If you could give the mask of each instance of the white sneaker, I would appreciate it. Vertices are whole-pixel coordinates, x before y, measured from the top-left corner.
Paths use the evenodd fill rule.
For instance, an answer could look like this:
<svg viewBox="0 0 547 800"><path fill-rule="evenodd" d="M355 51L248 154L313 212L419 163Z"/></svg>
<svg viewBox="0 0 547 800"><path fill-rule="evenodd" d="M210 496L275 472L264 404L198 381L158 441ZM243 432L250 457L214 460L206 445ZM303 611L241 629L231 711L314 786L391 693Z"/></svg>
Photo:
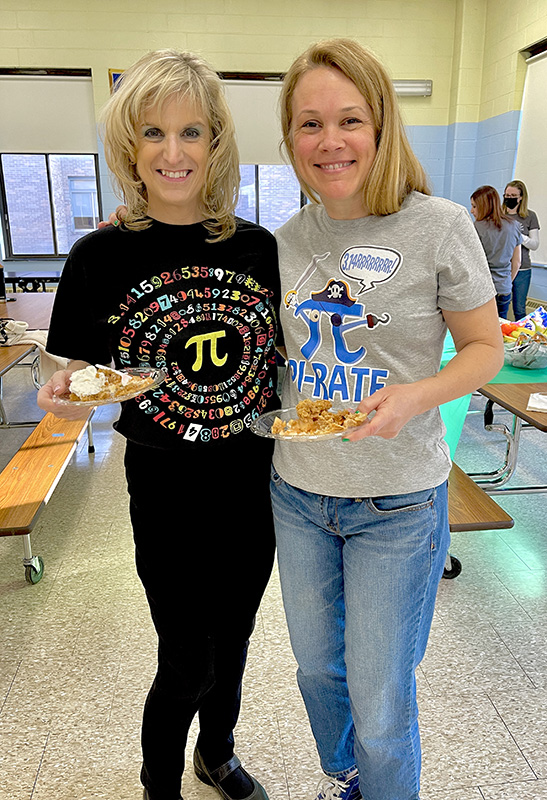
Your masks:
<svg viewBox="0 0 547 800"><path fill-rule="evenodd" d="M355 769L342 779L338 779L331 776L326 776L320 783L318 787L318 793L315 800L362 800L362 796L359 787L359 779L358 770Z"/></svg>

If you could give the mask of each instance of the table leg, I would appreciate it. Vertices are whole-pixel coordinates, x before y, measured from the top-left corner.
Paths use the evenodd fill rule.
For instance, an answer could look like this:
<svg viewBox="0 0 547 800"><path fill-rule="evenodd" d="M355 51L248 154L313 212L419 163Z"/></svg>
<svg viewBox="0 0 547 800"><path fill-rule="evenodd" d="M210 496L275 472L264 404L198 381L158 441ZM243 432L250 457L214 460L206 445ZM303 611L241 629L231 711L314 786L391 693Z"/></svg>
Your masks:
<svg viewBox="0 0 547 800"><path fill-rule="evenodd" d="M547 486L541 485L536 486L504 487L511 478L516 470L522 424L522 420L514 414L511 431L505 424L493 423L493 401L489 399L484 412L485 430L501 432L505 437L507 442L506 447L505 463L498 469L492 472L480 473L467 473L489 495L500 494L542 493L547 491Z"/></svg>
<svg viewBox="0 0 547 800"><path fill-rule="evenodd" d="M3 379L0 374L0 429L12 428L33 427L37 425L39 420L30 421L10 422L8 419L4 404L3 403Z"/></svg>

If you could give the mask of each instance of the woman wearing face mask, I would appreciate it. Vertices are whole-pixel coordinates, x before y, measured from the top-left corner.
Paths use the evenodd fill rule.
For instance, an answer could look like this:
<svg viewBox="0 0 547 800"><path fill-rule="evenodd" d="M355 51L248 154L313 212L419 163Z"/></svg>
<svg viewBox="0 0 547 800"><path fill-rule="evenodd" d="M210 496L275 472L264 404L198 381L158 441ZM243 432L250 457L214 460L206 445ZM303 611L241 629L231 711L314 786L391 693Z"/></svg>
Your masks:
<svg viewBox="0 0 547 800"><path fill-rule="evenodd" d="M424 654L449 540L446 483L451 464L438 405L478 388L497 373L504 360L492 282L485 257L465 208L430 195L425 176L406 139L390 77L375 57L354 41L342 39L313 44L287 71L281 98L283 141L309 203L277 232L283 300L280 314L289 366L283 389L283 406L292 407L303 399L330 399L336 409L344 400L372 416L349 435L352 445L337 439L320 442L276 442L271 484L282 591L292 644L299 667L297 675L326 777L315 800L418 800L420 785L420 744L414 672ZM457 355L441 372L439 367L447 327L455 340Z"/></svg>
<svg viewBox="0 0 547 800"><path fill-rule="evenodd" d="M540 226L536 213L528 208L528 192L525 184L519 180L514 180L509 182L505 188L502 209L504 213L512 217L520 223L522 235L521 260L521 265L513 280L512 291L513 312L516 321L526 316L526 302L531 280L531 262L530 251L538 250L539 244L539 232Z"/></svg>
<svg viewBox="0 0 547 800"><path fill-rule="evenodd" d="M274 538L269 493L271 446L251 433L250 421L268 408L276 408L275 336L279 286L275 240L269 231L234 217L239 181L239 163L234 127L217 74L194 54L163 50L146 55L126 71L104 110L106 160L127 203L123 223L93 232L75 244L64 267L50 325L48 350L72 359L68 371L58 372L38 393L39 406L60 416L77 415L79 409L56 404L53 395L65 392L72 371L96 362L121 368L152 365L166 370L168 378L158 389L123 403L115 428L126 439L125 464L138 573L145 588L159 642L157 672L145 704L142 727L144 800L179 800L188 731L194 717L199 717L199 734L193 756L197 778L216 789L224 800L268 800L264 788L242 767L234 753L234 731L240 707L243 670L255 616L273 564Z"/></svg>
<svg viewBox="0 0 547 800"><path fill-rule="evenodd" d="M471 196L471 212L475 219L475 227L485 252L496 290L496 300L499 317L506 319L511 301L512 282L518 271L521 261L521 243L522 239L519 226L510 219L503 215L498 192L494 187L486 185L478 188Z"/></svg>

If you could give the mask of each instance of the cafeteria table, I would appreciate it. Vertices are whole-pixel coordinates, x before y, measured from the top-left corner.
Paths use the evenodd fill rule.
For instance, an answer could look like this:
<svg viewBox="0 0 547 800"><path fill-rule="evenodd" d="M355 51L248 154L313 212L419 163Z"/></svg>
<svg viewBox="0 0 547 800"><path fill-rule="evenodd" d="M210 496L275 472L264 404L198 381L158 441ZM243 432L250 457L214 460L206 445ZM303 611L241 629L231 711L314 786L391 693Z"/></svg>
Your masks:
<svg viewBox="0 0 547 800"><path fill-rule="evenodd" d="M518 372L527 372L529 378L540 379L533 382L523 382L520 375L514 382L501 383L496 380L481 388L480 393L488 399L484 414L486 430L500 432L506 437L506 451L504 464L495 471L484 473L474 473L470 475L488 494L508 494L541 493L547 492L547 485L519 486L505 486L516 471L522 427L532 427L544 433L547 433L547 412L537 412L527 410L530 394L542 393L547 395L547 369L541 370L518 370ZM494 423L494 405L500 406L512 415L511 429L506 424ZM512 376L506 372L504 380Z"/></svg>
<svg viewBox="0 0 547 800"><path fill-rule="evenodd" d="M547 486L541 485L503 488L513 475L516 468L522 427L533 427L543 432L547 432L547 413L527 411L526 407L531 393L547 393L547 369L526 369L514 367L506 364L490 382L478 390L487 400L484 416L486 430L502 433L507 441L504 465L492 472L470 473L471 477L489 494L512 494L546 492ZM461 433L471 395L465 397L441 407L441 413L447 429L446 439L453 454ZM504 424L494 423L494 405L500 406L513 416L511 428ZM442 360L442 365L446 364L455 354L454 344L448 334L445 343Z"/></svg>
<svg viewBox="0 0 547 800"><path fill-rule="evenodd" d="M30 330L46 330L49 326L52 308L55 297L55 292L26 293L20 292L15 293L8 293L5 300L0 300L0 319L10 319L27 322Z"/></svg>
<svg viewBox="0 0 547 800"><path fill-rule="evenodd" d="M49 327L49 323L55 292L37 293L20 293L7 294L6 300L0 300L0 320L13 320L26 322L31 330L45 330ZM13 368L17 366L26 366L30 367L33 380L36 386L40 356L36 354L37 347L32 344L16 344L12 345L2 344L0 348L0 428L30 427L37 422L12 422L8 421L3 402L3 376ZM29 357L33 359L29 362L24 360Z"/></svg>

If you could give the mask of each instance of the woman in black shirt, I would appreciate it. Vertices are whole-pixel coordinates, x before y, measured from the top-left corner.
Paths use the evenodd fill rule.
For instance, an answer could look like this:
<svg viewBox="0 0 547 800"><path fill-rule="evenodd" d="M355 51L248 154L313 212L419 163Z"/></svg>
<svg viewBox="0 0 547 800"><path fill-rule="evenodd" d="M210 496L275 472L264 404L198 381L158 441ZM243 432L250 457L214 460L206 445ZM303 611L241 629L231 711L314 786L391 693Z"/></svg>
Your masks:
<svg viewBox="0 0 547 800"><path fill-rule="evenodd" d="M124 73L104 112L106 159L128 208L122 223L89 234L74 245L62 274L51 321L47 350L71 359L68 370L59 372L39 391L39 406L59 416L76 417L80 409L55 403L54 395L65 392L71 372L91 364L112 364L117 368L152 366L165 369L168 378L160 387L123 403L115 429L127 439L125 461L138 573L144 585L159 640L157 673L145 704L142 731L144 797L150 800L179 799L188 729L196 713L201 727L194 755L194 768L201 781L214 786L225 800L268 800L263 787L243 769L234 753L233 731L237 720L248 641L273 562L274 540L269 497L270 443L251 434L248 424L258 415L276 407L275 333L279 290L275 240L266 230L234 217L239 179L239 163L233 125L217 74L198 57L173 51L157 51L144 57Z"/></svg>

